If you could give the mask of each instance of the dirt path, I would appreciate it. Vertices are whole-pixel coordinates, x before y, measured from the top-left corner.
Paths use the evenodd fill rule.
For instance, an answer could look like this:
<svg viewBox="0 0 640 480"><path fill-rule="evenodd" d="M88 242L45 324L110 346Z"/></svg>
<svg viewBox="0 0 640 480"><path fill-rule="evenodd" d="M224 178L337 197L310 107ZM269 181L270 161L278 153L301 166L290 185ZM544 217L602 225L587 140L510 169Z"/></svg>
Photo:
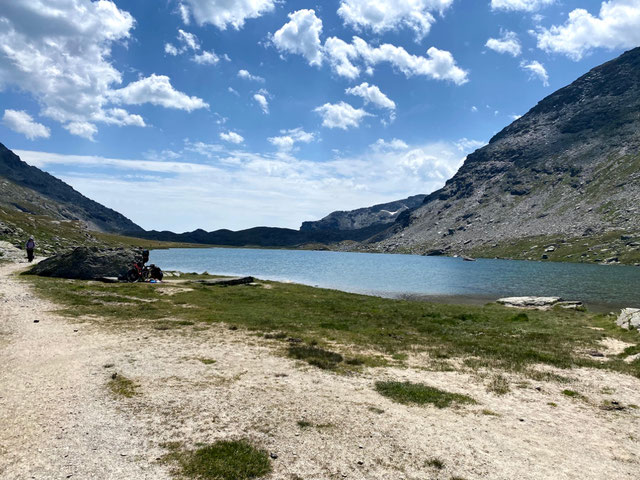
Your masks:
<svg viewBox="0 0 640 480"><path fill-rule="evenodd" d="M131 331L111 330L100 325L100 318L77 325L49 313L53 305L33 297L21 282L9 276L16 266L0 266L0 460L0 479L168 479L167 468L155 460L165 452L163 442L183 442L187 447L229 438L246 438L277 456L269 480L382 479L386 480L529 479L569 480L636 479L640 466L640 410L629 407L620 412L599 409L601 402L614 399L624 405L640 405L640 379L604 371L578 370L559 372L575 379L569 384L533 381L509 375L512 391L502 397L486 391L487 378L467 373L427 371L417 359L406 369L370 369L360 375L342 376L297 363L278 354L283 342L269 341L240 330L232 331L221 325L203 329L196 325L168 331L139 328ZM376 379L410 380L473 396L479 404L452 410L399 405L382 397L372 388ZM140 394L130 399L116 399L105 386L113 370L137 382ZM588 400L567 397L560 392L568 388L581 392ZM425 463L435 457L445 464L440 470Z"/></svg>
<svg viewBox="0 0 640 480"><path fill-rule="evenodd" d="M109 357L109 350L115 346L117 339L94 332L87 334L83 332L83 325L75 325L48 312L56 307L36 297L24 284L10 275L25 265L5 264L0 266L0 478L9 480L34 479L160 479L169 477L155 462L143 461L153 453L140 435L134 419L121 414L105 388L105 372L103 366Z"/></svg>

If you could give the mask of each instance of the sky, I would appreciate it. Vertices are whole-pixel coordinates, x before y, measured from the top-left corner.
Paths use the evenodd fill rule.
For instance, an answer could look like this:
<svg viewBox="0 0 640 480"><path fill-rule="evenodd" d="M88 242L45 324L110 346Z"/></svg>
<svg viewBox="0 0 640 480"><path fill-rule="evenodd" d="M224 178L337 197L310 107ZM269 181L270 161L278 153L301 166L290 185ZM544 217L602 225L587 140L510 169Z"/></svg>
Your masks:
<svg viewBox="0 0 640 480"><path fill-rule="evenodd" d="M541 100L598 65L640 45L640 0L341 0L317 2L298 0L0 0L0 141L26 161L64 180L83 194L126 215L144 228L174 231L240 229L263 225L296 228L304 221L320 219L332 211L364 207L438 189L457 171L467 155L488 142L490 138Z"/></svg>

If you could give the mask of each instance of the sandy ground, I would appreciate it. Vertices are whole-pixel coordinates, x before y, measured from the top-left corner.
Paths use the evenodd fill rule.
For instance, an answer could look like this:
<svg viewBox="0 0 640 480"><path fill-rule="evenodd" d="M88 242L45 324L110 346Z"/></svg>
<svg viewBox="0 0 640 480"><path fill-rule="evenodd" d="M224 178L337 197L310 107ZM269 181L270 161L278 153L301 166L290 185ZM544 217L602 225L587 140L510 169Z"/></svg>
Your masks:
<svg viewBox="0 0 640 480"><path fill-rule="evenodd" d="M456 372L435 372L421 368L420 358L412 359L410 369L369 369L360 375L342 376L303 365L280 355L281 344L220 326L207 329L113 331L100 326L97 319L77 325L50 312L56 306L37 298L21 281L9 275L21 266L0 264L0 479L171 479L169 468L156 460L164 453L163 442L184 442L187 446L232 438L246 438L277 456L269 479L367 479L412 480L465 478L470 479L638 479L640 470L640 410L605 411L599 407L604 400L615 400L624 405L640 405L640 379L598 370L573 370L561 373L574 379L570 384L531 381L509 375L512 391L501 397L487 391L488 378ZM479 404L455 409L404 406L377 395L372 384L381 379L410 380L473 396ZM137 382L140 394L130 399L115 397L106 386L114 371ZM582 393L587 399L571 399L561 393L566 387ZM429 459L438 458L446 465L441 471L424 464ZM300 419L322 427L299 428ZM206 366L198 358L214 359L216 363Z"/></svg>

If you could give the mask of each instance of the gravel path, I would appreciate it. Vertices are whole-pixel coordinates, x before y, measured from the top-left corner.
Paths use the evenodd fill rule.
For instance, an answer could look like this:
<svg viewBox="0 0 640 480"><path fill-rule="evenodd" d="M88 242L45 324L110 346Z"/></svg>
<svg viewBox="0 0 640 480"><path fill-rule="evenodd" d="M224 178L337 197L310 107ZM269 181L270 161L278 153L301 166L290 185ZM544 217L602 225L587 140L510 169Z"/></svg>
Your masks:
<svg viewBox="0 0 640 480"><path fill-rule="evenodd" d="M0 270L0 478L8 480L37 479L161 479L170 477L154 462L145 461L151 452L134 419L122 414L106 388L104 363L109 359L109 350L114 347L118 339L97 333L83 335L83 325L75 325L51 313L55 306L34 296L28 287L12 275L25 264L2 264Z"/></svg>
<svg viewBox="0 0 640 480"><path fill-rule="evenodd" d="M342 376L297 363L280 354L283 343L219 325L203 328L197 325L165 331L137 325L129 331L105 326L95 317L77 325L50 312L55 306L32 295L30 288L12 275L20 266L0 264L0 479L170 479L168 468L156 460L167 451L160 446L165 442L182 442L187 448L221 439L244 438L277 455L269 480L381 479L386 480L448 480L452 478L504 480L568 480L637 479L640 468L640 410L606 411L599 408L602 401L614 399L624 405L640 405L640 379L604 371L583 369L558 372L575 379L569 384L538 382L507 374L512 390L502 397L486 391L489 378L467 373L429 371L420 357L411 358L410 368L369 369L360 375ZM473 396L479 403L453 410L399 405L380 396L373 388L374 381L384 379L407 380ZM114 370L137 383L139 394L131 398L116 398L106 386ZM588 400L570 398L560 393L567 388L581 392ZM434 457L444 462L441 471L425 462ZM308 427L300 428L298 421L310 422Z"/></svg>

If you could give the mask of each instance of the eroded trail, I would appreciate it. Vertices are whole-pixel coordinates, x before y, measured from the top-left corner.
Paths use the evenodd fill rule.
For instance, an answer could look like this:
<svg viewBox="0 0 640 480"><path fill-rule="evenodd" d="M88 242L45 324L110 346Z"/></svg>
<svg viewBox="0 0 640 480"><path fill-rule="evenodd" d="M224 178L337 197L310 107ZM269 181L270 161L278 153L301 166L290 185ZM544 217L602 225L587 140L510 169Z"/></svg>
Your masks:
<svg viewBox="0 0 640 480"><path fill-rule="evenodd" d="M150 457L157 453L147 446L134 421L121 413L105 386L106 373L103 366L109 359L109 351L116 346L117 339L94 331L84 335L82 325L75 325L51 312L56 306L34 296L30 288L12 275L25 265L6 264L0 267L0 478L16 480L23 479L153 479L168 478L162 468Z"/></svg>

